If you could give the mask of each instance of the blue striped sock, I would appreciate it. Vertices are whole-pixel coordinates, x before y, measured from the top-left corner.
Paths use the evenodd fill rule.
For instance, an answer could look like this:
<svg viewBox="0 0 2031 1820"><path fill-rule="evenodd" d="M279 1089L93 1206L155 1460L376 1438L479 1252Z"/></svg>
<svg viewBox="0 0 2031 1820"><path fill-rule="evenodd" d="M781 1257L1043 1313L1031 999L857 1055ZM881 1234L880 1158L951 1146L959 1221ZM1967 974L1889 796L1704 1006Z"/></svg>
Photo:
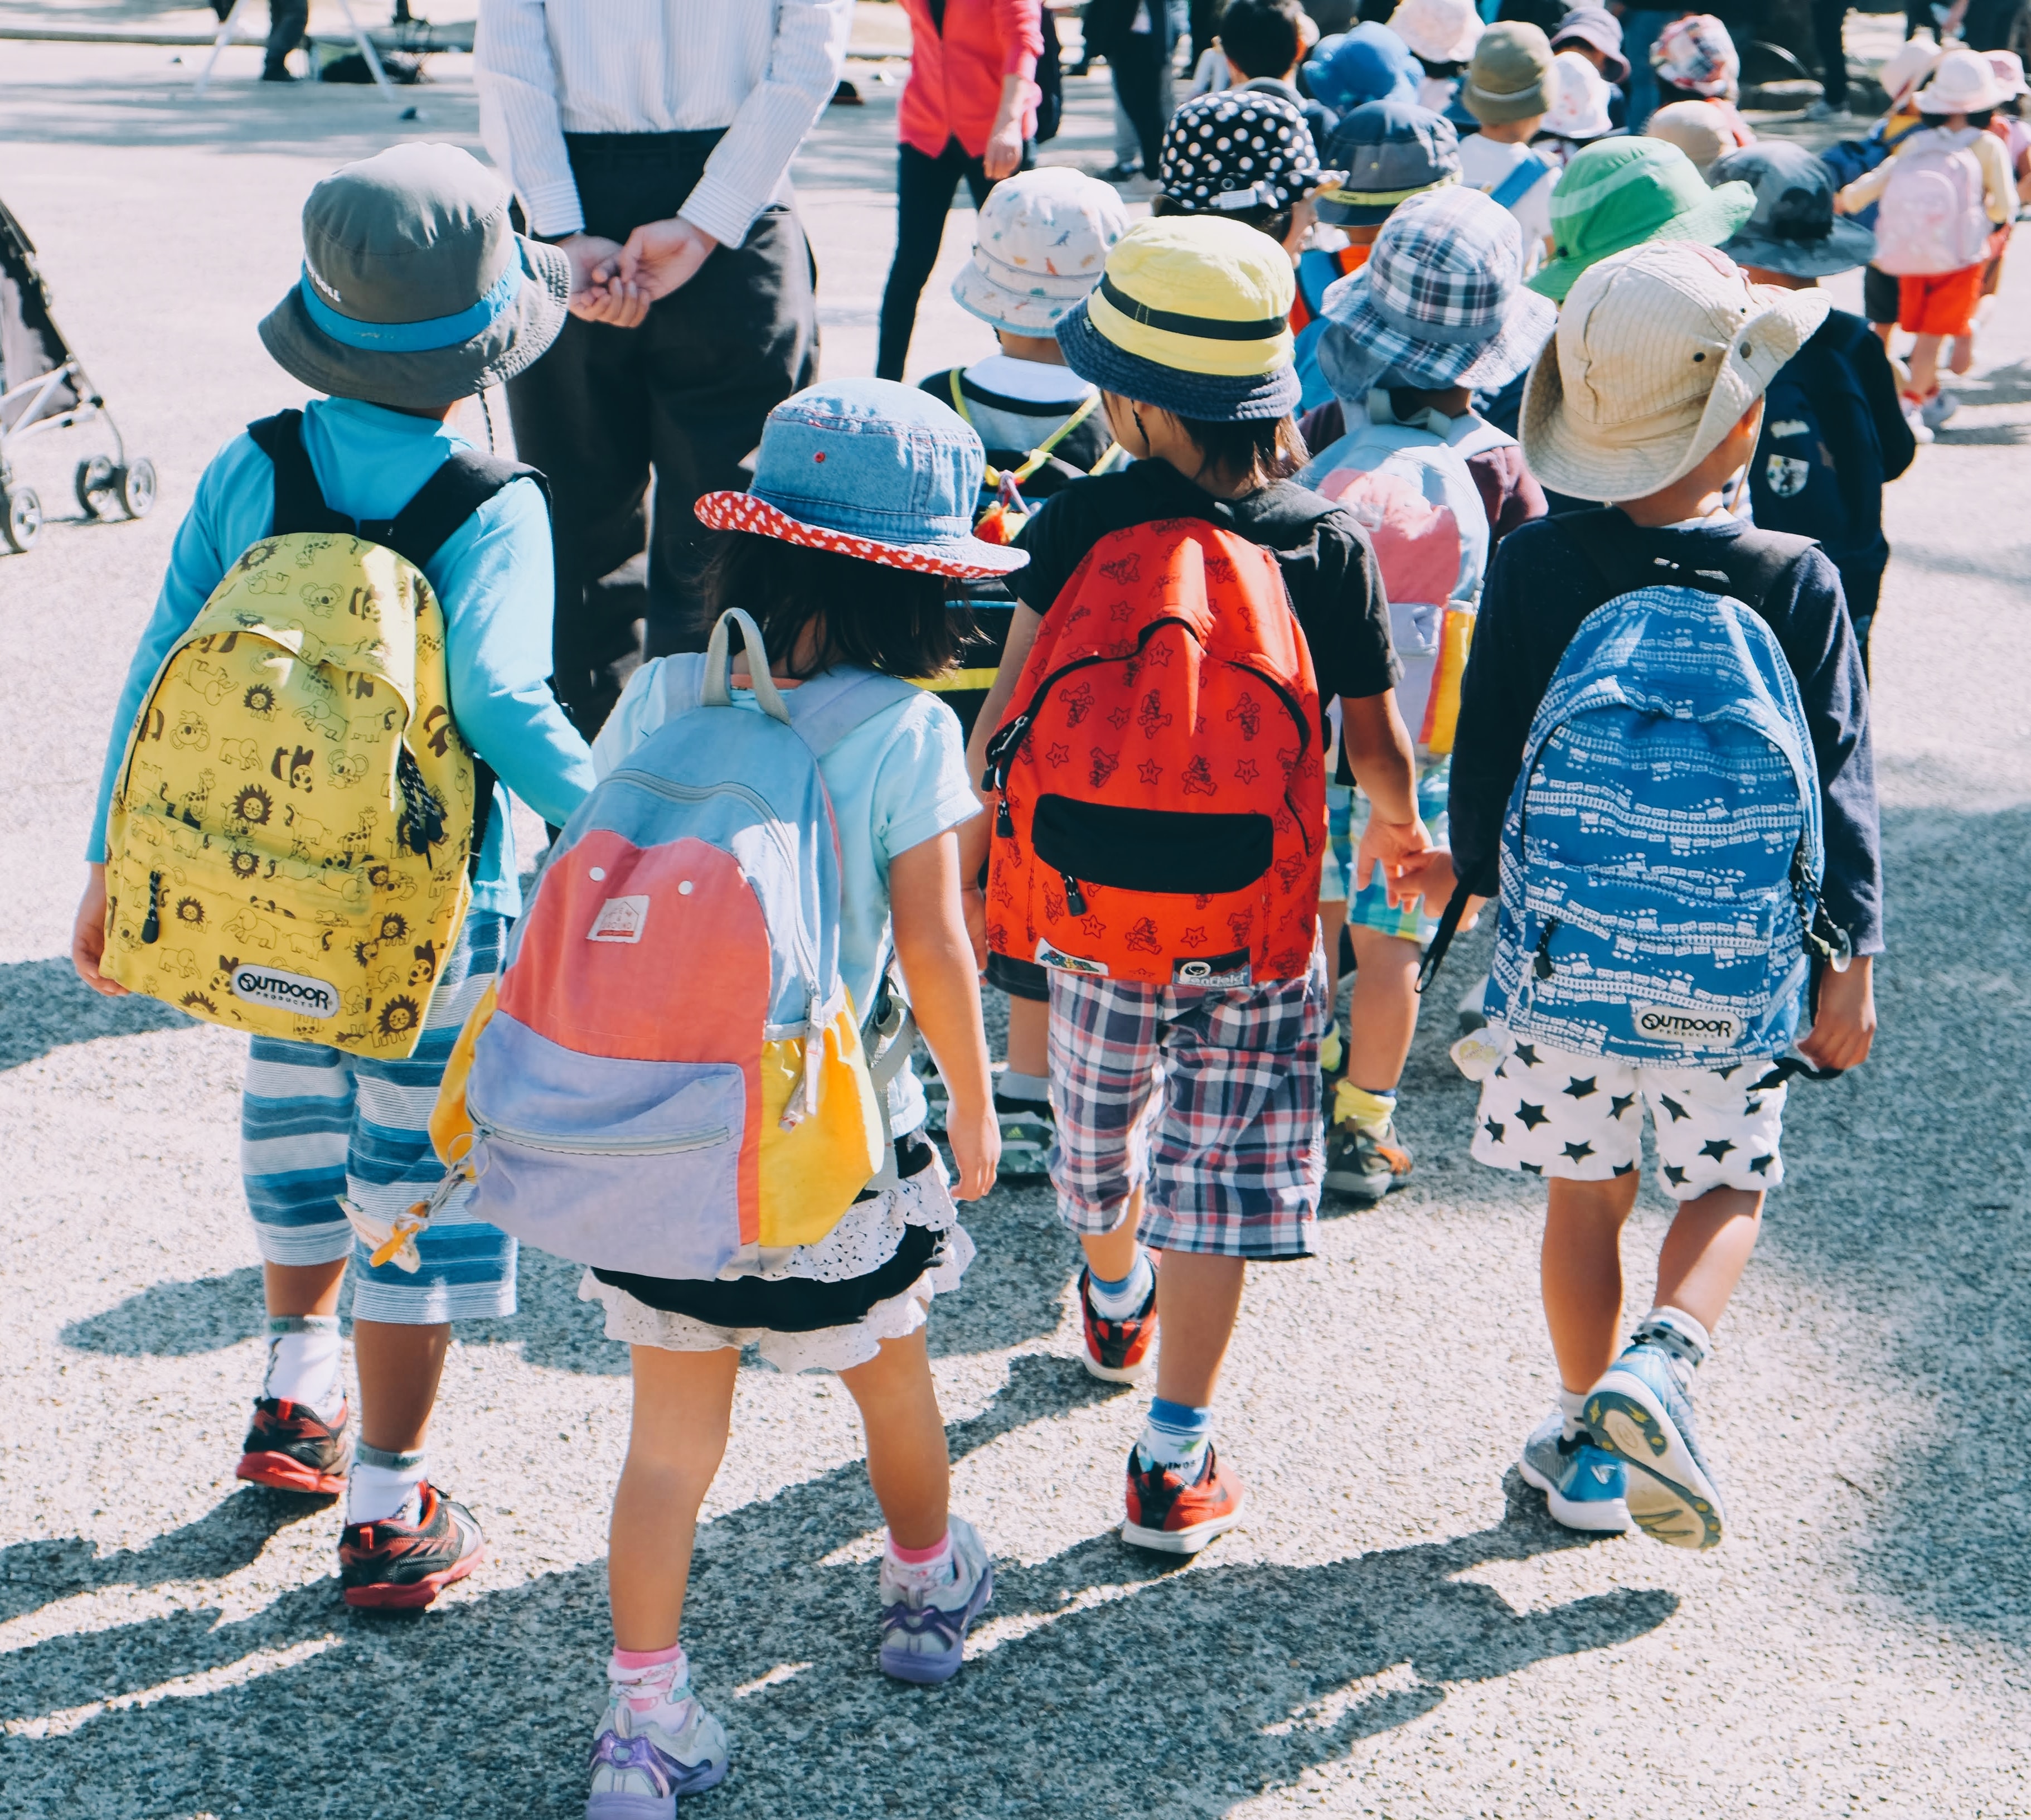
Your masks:
<svg viewBox="0 0 2031 1820"><path fill-rule="evenodd" d="M1137 1451L1145 1470L1161 1465L1188 1482L1195 1482L1205 1474L1212 1430L1211 1408L1186 1405L1158 1397L1153 1399Z"/></svg>

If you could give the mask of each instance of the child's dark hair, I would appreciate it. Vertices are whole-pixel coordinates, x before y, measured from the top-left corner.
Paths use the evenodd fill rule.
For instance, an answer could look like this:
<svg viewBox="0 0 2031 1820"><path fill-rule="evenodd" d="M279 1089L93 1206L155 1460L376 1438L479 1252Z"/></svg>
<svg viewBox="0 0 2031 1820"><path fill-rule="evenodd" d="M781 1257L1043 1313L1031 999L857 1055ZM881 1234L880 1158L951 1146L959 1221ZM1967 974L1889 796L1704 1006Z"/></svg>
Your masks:
<svg viewBox="0 0 2031 1820"><path fill-rule="evenodd" d="M1967 119L1970 127L1981 130L1987 129L1993 119L1996 110L1992 108L1968 114Z"/></svg>
<svg viewBox="0 0 2031 1820"><path fill-rule="evenodd" d="M847 662L910 680L935 677L950 669L972 629L969 614L948 604L948 580L748 531L721 531L704 570L705 631L729 608L742 607L762 629L773 666L787 666L807 627L817 628L819 650L806 668L789 669L796 677L814 675L833 664Z"/></svg>
<svg viewBox="0 0 2031 1820"><path fill-rule="evenodd" d="M1179 416L1178 422L1205 459L1200 478L1215 474L1253 488L1294 476L1307 462L1310 455L1293 419L1287 416L1278 419L1209 421Z"/></svg>
<svg viewBox="0 0 2031 1820"><path fill-rule="evenodd" d="M1232 0L1219 17L1217 31L1221 52L1248 78L1282 78L1297 64L1302 44L1299 0Z"/></svg>
<svg viewBox="0 0 2031 1820"><path fill-rule="evenodd" d="M1209 215L1235 221L1257 229L1281 244L1290 237L1293 211L1259 205L1241 209L1194 208L1167 194L1161 193L1152 199L1152 214L1156 216Z"/></svg>

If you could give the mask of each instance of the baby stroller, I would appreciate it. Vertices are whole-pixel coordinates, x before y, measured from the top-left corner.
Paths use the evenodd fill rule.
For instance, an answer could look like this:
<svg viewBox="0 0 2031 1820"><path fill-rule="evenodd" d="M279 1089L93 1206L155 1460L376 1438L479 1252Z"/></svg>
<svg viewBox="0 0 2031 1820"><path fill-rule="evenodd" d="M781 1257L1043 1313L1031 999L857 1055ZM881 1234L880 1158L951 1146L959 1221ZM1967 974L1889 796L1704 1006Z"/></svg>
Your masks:
<svg viewBox="0 0 2031 1820"><path fill-rule="evenodd" d="M81 509L91 517L110 517L116 502L129 517L139 519L151 510L158 493L154 464L145 458L129 460L119 431L79 361L72 354L50 312L47 289L36 267L34 247L11 212L0 203L0 534L15 552L25 553L35 542L44 522L41 502L33 489L14 482L13 446L28 436L102 419L112 434L116 453L89 456L77 464L73 486Z"/></svg>

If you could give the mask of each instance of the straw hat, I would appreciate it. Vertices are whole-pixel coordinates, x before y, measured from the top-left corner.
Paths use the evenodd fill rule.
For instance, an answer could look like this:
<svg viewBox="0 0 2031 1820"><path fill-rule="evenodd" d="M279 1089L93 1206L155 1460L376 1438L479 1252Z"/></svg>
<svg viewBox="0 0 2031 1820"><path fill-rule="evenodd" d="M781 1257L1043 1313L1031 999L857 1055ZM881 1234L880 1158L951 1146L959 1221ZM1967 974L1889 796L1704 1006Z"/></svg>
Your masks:
<svg viewBox="0 0 2031 1820"><path fill-rule="evenodd" d="M1592 266L1571 288L1553 336L1532 367L1525 390L1520 432L1529 465L1544 485L1578 498L1612 501L1643 498L1682 478L1717 446L1827 317L1832 302L1824 292L1752 286L1731 259L1709 247L1684 241L1660 241L1632 248Z"/></svg>

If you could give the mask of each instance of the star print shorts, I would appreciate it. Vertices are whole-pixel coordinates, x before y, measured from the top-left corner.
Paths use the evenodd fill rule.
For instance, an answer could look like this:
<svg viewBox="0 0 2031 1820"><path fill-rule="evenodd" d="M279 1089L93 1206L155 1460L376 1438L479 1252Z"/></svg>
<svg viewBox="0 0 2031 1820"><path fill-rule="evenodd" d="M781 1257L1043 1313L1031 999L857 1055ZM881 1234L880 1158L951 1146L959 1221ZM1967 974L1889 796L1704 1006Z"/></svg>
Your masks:
<svg viewBox="0 0 2031 1820"><path fill-rule="evenodd" d="M1765 1062L1750 1061L1725 1069L1637 1065L1613 1057L1573 1054L1538 1042L1519 1041L1496 1071L1483 1080L1471 1154L1483 1164L1556 1178L1590 1182L1631 1173L1638 1168L1645 1109L1652 1121L1664 1190L1673 1199L1688 1201L1719 1187L1757 1191L1776 1187L1783 1180L1779 1144L1786 1087L1758 1091L1753 1084L1768 1071Z"/></svg>

